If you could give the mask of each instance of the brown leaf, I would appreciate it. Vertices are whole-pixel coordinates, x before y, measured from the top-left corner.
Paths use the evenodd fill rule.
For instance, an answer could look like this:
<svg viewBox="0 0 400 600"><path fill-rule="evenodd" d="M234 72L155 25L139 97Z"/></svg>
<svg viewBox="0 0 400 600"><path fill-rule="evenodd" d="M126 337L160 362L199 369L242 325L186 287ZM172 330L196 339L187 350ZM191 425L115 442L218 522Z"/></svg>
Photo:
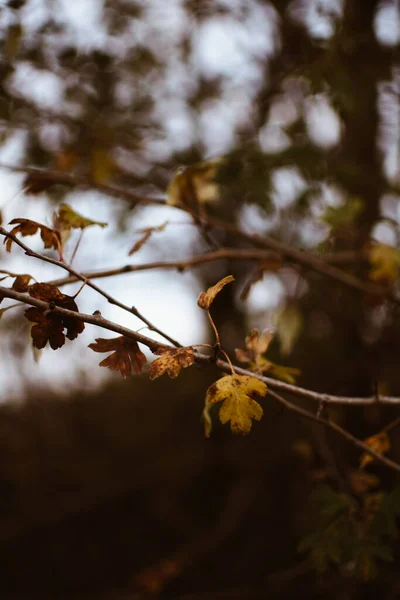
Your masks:
<svg viewBox="0 0 400 600"><path fill-rule="evenodd" d="M48 341L53 351L63 346L65 342L64 327L61 316L49 311L46 315L44 311L35 307L31 307L25 311L25 317L30 321L36 323L31 329L31 335L33 342L33 346L38 349L44 348Z"/></svg>
<svg viewBox="0 0 400 600"><path fill-rule="evenodd" d="M47 177L43 174L37 173L29 173L26 177L23 183L23 189L25 193L29 194L36 195L48 189L57 183L57 181L52 180Z"/></svg>
<svg viewBox="0 0 400 600"><path fill-rule="evenodd" d="M9 232L14 235L19 233L24 236L28 236L36 234L39 229L40 231L42 241L43 240L45 248L53 248L59 251L60 247L60 233L46 226L31 220L22 218L20 218L11 220L10 224L19 224ZM10 237L4 240L7 252L10 252L13 241Z"/></svg>
<svg viewBox="0 0 400 600"><path fill-rule="evenodd" d="M163 356L153 361L149 368L149 378L153 380L165 373L172 379L179 375L181 368L185 368L191 366L194 362L194 352L193 347L176 348L160 347L153 353L159 355Z"/></svg>
<svg viewBox="0 0 400 600"><path fill-rule="evenodd" d="M28 274L20 274L22 275L17 275L13 284L12 287L14 290L22 293L27 291L29 286L29 283L32 278L32 276Z"/></svg>
<svg viewBox="0 0 400 600"><path fill-rule="evenodd" d="M162 224L158 226L141 229L138 233L143 233L139 239L133 246L127 255L132 255L141 249L142 247L148 240L154 232L159 232L163 231L168 223L168 220Z"/></svg>
<svg viewBox="0 0 400 600"><path fill-rule="evenodd" d="M18 274L5 270L0 270L0 273L6 274L6 277L0 279L1 282L8 277L15 278L15 280L12 286L14 290L22 293L28 291L29 283L32 278L31 274Z"/></svg>
<svg viewBox="0 0 400 600"><path fill-rule="evenodd" d="M107 352L114 351L112 354L100 362L99 365L121 373L122 377L126 378L131 375L133 369L135 373L140 374L147 360L145 355L140 350L138 344L135 340L123 336L110 339L97 338L94 343L90 343L88 347L97 352Z"/></svg>
<svg viewBox="0 0 400 600"><path fill-rule="evenodd" d="M83 322L73 317L61 315L54 313L49 309L48 311L34 307L30 307L25 313L26 319L37 324L33 326L31 332L34 347L40 349L44 347L49 340L50 345L54 350L64 345L65 341L64 329L66 329L66 334L69 340L73 340L84 330L85 326ZM78 313L78 308L73 297L63 294L57 287L47 283L35 283L29 287L29 295L34 298L38 299Z"/></svg>
<svg viewBox="0 0 400 600"><path fill-rule="evenodd" d="M208 289L206 292L201 292L199 296L197 304L201 309L208 310L217 295L222 289L225 285L229 283L234 281L234 277L230 275L217 282L218 283Z"/></svg>

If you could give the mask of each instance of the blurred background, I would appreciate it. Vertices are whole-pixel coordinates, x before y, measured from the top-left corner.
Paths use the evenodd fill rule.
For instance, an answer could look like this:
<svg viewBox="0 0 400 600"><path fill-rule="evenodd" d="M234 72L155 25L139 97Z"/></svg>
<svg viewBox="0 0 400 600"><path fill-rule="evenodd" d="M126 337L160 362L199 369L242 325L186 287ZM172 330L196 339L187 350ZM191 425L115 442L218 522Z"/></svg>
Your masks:
<svg viewBox="0 0 400 600"><path fill-rule="evenodd" d="M3 224L22 216L49 225L59 202L66 202L83 215L108 223L107 229L89 228L83 236L73 266L81 271L188 259L216 247L251 248L252 244L234 233L198 230L188 212L160 203L137 203L116 189L166 201L166 190L178 169L219 158L215 181L219 193L204 211L247 233L273 237L289 247L303 250L354 275L397 291L400 260L400 103L400 12L398 0L112 0L8 0L0 3L0 200ZM109 337L88 325L80 338L58 350L33 354L28 323L20 307L1 313L0 412L0 586L4 598L292 598L302 590L311 598L398 598L400 593L396 562L379 564L373 582L356 574L351 562L318 575L297 545L307 532L311 506L309 494L319 482L361 498L366 491L391 489L395 478L376 464L369 467L369 481L357 471L358 455L346 442L283 410L270 398L263 401L264 417L247 438L233 438L228 428L216 425L211 440L205 440L200 419L206 389L219 373L195 366L176 379L149 382L146 374L125 381L98 366L100 357L86 347L96 336ZM196 302L199 292L229 273L237 279L221 293L212 309L224 347L232 357L252 327L276 332L268 356L280 364L300 369L299 385L327 393L364 397L379 392L400 395L398 307L383 296L366 294L273 253L266 262L222 260L194 268L142 271L99 280L98 285L121 301L135 306L155 325L183 344L213 342L212 332ZM399 415L397 409L373 405L367 408L331 408L329 416L361 438L370 436ZM1 269L32 274L39 282L64 277L60 269L29 258L15 244L10 255L1 246ZM85 288L77 299L81 312L100 310L106 318L137 330L144 324ZM58 177L59 184L27 186L27 167L41 168ZM128 257L143 228L161 226L140 250ZM399 461L400 445L395 429L391 436L391 457ZM74 232L65 249L71 259L78 237ZM25 241L35 249L44 251L38 235ZM70 295L80 287L76 282L62 288Z"/></svg>

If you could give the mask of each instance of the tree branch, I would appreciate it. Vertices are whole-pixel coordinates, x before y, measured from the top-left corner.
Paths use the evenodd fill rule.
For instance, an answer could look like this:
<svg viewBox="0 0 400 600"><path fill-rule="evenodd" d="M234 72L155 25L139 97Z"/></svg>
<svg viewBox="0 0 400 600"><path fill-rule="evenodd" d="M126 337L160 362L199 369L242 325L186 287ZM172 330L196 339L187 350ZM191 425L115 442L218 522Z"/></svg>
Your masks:
<svg viewBox="0 0 400 600"><path fill-rule="evenodd" d="M67 271L77 280L83 281L91 288L105 298L106 298L109 303L115 305L139 318L149 329L159 334L175 346L180 347L181 345L175 340L156 327L147 319L133 306L130 307L120 302L93 283L86 277L65 263L61 261L41 254L34 251L30 248L14 235L2 227L0 227L0 234L11 239L24 250L26 255L49 263L59 267Z"/></svg>
<svg viewBox="0 0 400 600"><path fill-rule="evenodd" d="M10 298L35 307L81 321L125 336L147 346L152 352L162 345L148 337L112 322L97 314L89 315L55 306L20 292L0 286L0 298ZM337 432L359 449L368 454L382 464L400 473L400 465L376 452L363 442L335 423L295 405L290 402L271 389L274 385L282 383L237 367L233 367L234 372L255 377L270 384L268 394L279 402L287 409L303 417L324 425ZM195 361L200 364L214 364L212 357L195 352ZM216 366L224 372L231 374L233 368L226 362L217 359ZM357 399L352 399L352 404L363 404ZM397 399L397 404L400 404L400 399ZM296 389L296 385L290 387ZM335 399L334 395L330 398Z"/></svg>

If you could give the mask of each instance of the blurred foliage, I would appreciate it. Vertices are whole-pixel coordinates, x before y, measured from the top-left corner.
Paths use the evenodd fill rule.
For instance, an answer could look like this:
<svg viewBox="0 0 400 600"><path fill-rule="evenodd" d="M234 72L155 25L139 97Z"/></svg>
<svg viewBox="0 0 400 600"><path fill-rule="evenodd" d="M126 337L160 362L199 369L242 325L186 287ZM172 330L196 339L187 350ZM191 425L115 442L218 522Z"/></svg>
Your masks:
<svg viewBox="0 0 400 600"><path fill-rule="evenodd" d="M342 266L351 274L397 291L400 244L399 148L399 33L388 25L399 21L399 9L395 1L281 0L141 2L122 0L53 4L40 0L10 0L0 6L0 149L17 148L1 155L23 166L35 166L71 174L100 187L110 183L138 192L168 192L170 204L187 206L195 213L202 199L208 213L272 237L293 248L325 255L362 256ZM303 583L310 598L392 598L399 594L396 542L399 486L373 462L378 489L358 477L358 495L354 488L354 466L359 458L345 442L277 410L273 402L263 402L264 419L245 440L232 440L218 424L208 446L201 436L198 419L205 390L214 380L194 367L180 374L178 382L149 383L133 378L131 388L110 387L99 399L85 398L69 403L43 401L1 411L3 458L1 469L2 534L0 548L3 588L9 592L73 597L91 594L137 598L139 593L176 597L196 590L194 597L291 598ZM227 351L243 346L246 332L276 324L278 334L268 350L268 362L286 370L286 379L301 370L300 385L329 393L367 397L379 387L400 394L398 359L400 344L399 311L385 296L370 296L284 258L257 265L234 261L203 267L199 272L207 286L231 272L248 297L256 290L266 299L269 283L279 280L282 290L281 304L252 311L229 285L213 304L212 315ZM328 414L360 438L372 437L396 416L396 409L377 404L363 409L336 408ZM69 188L27 178L28 203L40 192L59 203ZM139 359L135 350L106 358L105 365L127 374ZM19 218L18 232L29 234L38 228L51 245L50 227ZM217 245L248 247L245 239L205 231ZM390 457L400 460L398 429L390 432ZM323 574L317 576L295 551L299 544ZM312 491L316 469L323 469L326 483ZM261 412L250 405L245 426ZM306 515L313 506L313 531Z"/></svg>

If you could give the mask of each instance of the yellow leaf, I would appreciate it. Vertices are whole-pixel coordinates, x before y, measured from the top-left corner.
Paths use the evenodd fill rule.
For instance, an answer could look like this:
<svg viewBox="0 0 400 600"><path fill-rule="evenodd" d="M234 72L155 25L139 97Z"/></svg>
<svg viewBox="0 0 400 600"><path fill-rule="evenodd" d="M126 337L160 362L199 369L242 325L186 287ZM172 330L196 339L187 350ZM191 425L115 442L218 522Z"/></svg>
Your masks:
<svg viewBox="0 0 400 600"><path fill-rule="evenodd" d="M379 433L364 440L364 443L369 447L376 452L380 454L384 454L390 450L390 440L388 434L384 431ZM360 468L364 468L369 463L373 462L374 458L370 455L364 452L360 458Z"/></svg>
<svg viewBox="0 0 400 600"><path fill-rule="evenodd" d="M116 169L116 166L109 150L101 147L97 147L92 150L91 157L91 175L94 182L98 184L106 184L111 178Z"/></svg>
<svg viewBox="0 0 400 600"><path fill-rule="evenodd" d="M369 260L372 266L369 274L369 278L374 281L392 282L397 280L400 263L400 252L396 248L382 244L376 244L369 249Z"/></svg>
<svg viewBox="0 0 400 600"><path fill-rule="evenodd" d="M232 433L242 435L248 434L252 426L252 419L260 420L263 414L263 410L259 403L251 397L256 394L261 396L265 396L267 392L267 388L266 384L257 378L248 375L234 375L224 376L209 387L206 396L205 408L203 414L205 422L205 433L208 438L211 432L211 420L209 414L209 410L211 406L222 401L222 405L219 412L219 417L222 424L230 423Z"/></svg>
<svg viewBox="0 0 400 600"><path fill-rule="evenodd" d="M154 353L158 355L162 355L161 357L153 361L149 368L149 378L152 380L160 376L165 373L172 379L178 376L181 369L191 366L194 362L194 352L193 347L174 348L164 347L159 347Z"/></svg>
<svg viewBox="0 0 400 600"><path fill-rule="evenodd" d="M167 189L167 204L184 208L195 209L202 205L218 201L220 194L220 187L217 181L218 168L224 158L216 158L215 160L200 162L186 168L179 168L170 183Z"/></svg>
<svg viewBox="0 0 400 600"><path fill-rule="evenodd" d="M107 226L107 223L103 222L95 221L91 219L84 217L75 211L73 210L71 206L65 203L61 203L58 210L58 214L55 215L54 218L59 228L64 229L84 229L88 227L93 225L97 225L103 228Z"/></svg>
<svg viewBox="0 0 400 600"><path fill-rule="evenodd" d="M229 275L218 282L213 286L209 288L206 292L201 292L198 299L198 306L204 310L208 310L217 295L222 289L225 285L229 283L234 281L234 276Z"/></svg>

